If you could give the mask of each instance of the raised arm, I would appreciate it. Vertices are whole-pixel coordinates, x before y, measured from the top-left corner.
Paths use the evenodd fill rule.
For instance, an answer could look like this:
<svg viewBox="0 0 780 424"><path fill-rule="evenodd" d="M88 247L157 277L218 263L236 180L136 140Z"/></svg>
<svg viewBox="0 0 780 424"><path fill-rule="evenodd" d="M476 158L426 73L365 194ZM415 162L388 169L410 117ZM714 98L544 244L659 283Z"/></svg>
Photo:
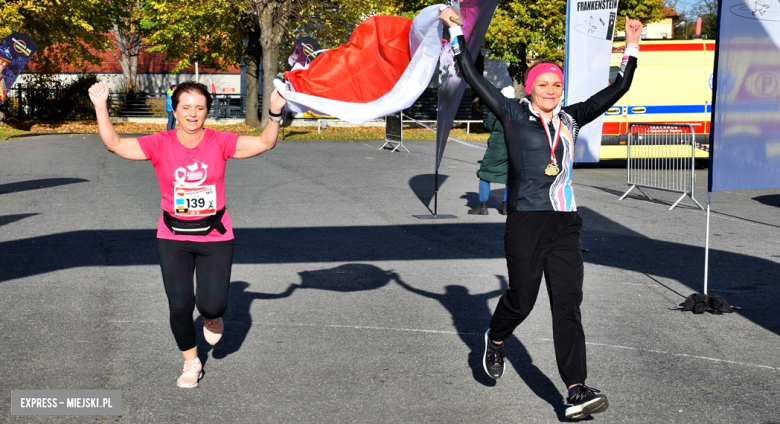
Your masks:
<svg viewBox="0 0 780 424"><path fill-rule="evenodd" d="M601 90L586 100L566 107L565 110L572 115L579 125L583 126L602 115L629 91L637 64L637 58L639 50L638 42L642 31L642 22L626 17L626 45L623 59L619 73L614 83Z"/></svg>
<svg viewBox="0 0 780 424"><path fill-rule="evenodd" d="M109 95L109 87L103 82L99 82L88 88L89 97L94 105L96 114L99 134L106 148L113 153L123 158L133 160L146 160L148 159L143 152L137 138L120 138L113 125L110 120L107 108L107 102Z"/></svg>
<svg viewBox="0 0 780 424"><path fill-rule="evenodd" d="M286 100L274 89L270 98L270 109L271 115L280 114L279 118L270 116L267 124L259 136L239 136L237 143L234 158L239 159L252 157L260 154L275 147L278 137L279 128L282 120L281 114L286 103Z"/></svg>
<svg viewBox="0 0 780 424"><path fill-rule="evenodd" d="M450 40L455 58L459 66L464 79L466 81L489 110L494 113L499 120L506 116L508 108L508 101L498 90L477 71L472 59L467 50L466 42L461 29L450 17L458 17L454 10L448 7L443 7L440 13L440 18L449 28L451 39Z"/></svg>

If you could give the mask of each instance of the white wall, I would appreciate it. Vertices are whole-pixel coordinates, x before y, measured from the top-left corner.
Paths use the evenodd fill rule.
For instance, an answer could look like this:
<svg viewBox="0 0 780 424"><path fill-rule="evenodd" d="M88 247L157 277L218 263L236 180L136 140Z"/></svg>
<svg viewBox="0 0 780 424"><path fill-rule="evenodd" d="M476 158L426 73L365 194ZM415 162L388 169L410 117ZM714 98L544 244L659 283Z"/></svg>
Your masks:
<svg viewBox="0 0 780 424"><path fill-rule="evenodd" d="M180 74L142 74L138 75L138 84L140 90L152 93L162 93L166 91L171 84L178 84L183 82L195 80L195 73L182 73ZM216 73L218 74L206 73L200 73L198 76L198 81L208 86L210 77L216 88L217 94L240 94L240 74ZM110 90L117 91L122 84L122 74L114 73L107 74L97 74L98 80L106 82L109 86ZM23 73L17 80L15 84L25 84L30 80L31 73ZM78 74L58 74L59 78L64 81L73 80ZM231 87L235 91L230 91Z"/></svg>

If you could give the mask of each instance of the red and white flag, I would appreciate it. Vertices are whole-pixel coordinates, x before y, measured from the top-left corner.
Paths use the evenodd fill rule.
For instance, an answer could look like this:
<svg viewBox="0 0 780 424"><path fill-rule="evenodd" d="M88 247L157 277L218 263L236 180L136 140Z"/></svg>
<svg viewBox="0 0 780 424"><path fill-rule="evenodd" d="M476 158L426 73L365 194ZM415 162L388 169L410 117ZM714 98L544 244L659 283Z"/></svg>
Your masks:
<svg viewBox="0 0 780 424"><path fill-rule="evenodd" d="M419 97L430 82L437 65L442 45L438 6L430 6L421 11L413 21L396 16L374 16L360 24L350 38L349 43L320 54L304 69L285 73L285 82L275 80L274 85L287 101L287 109L294 112L312 111L319 114L328 115L357 124L387 116L410 107Z"/></svg>

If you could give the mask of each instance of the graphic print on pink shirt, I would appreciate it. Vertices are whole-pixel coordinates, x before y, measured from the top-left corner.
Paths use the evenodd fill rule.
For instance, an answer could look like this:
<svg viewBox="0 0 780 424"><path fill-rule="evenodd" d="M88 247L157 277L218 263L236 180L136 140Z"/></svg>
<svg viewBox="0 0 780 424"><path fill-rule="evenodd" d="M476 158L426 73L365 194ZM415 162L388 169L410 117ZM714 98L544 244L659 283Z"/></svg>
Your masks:
<svg viewBox="0 0 780 424"><path fill-rule="evenodd" d="M207 216L217 214L216 201L216 189L214 185L202 184L206 181L208 173L208 165L199 161L195 160L191 166L177 168L174 173L175 178L173 199L175 215L179 218L186 216Z"/></svg>
<svg viewBox="0 0 780 424"><path fill-rule="evenodd" d="M189 149L177 139L177 129L166 132L162 132L137 139L144 153L151 161L156 173L162 198L161 209L180 219L199 219L207 215L211 215L225 206L224 177L226 160L234 156L238 135L205 129L203 137L196 147ZM227 231L224 235L215 230L206 236L174 235L165 225L161 216L158 225L157 238L176 240L186 240L200 242L221 241L234 239L229 215L227 210L221 220Z"/></svg>

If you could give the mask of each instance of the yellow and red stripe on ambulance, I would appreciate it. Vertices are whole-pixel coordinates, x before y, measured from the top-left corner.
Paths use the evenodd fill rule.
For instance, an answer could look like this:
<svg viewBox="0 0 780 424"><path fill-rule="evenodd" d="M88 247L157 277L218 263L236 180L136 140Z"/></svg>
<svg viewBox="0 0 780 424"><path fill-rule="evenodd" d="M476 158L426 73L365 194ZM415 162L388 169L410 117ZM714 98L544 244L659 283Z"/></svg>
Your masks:
<svg viewBox="0 0 780 424"><path fill-rule="evenodd" d="M696 142L709 144L715 42L710 40L649 41L645 40L640 43L639 60L630 91L606 112L603 124L600 159L615 159L626 158L626 134L630 123L658 123L691 124L696 134ZM616 77L623 54L624 42L615 42L613 49L610 77L611 82ZM708 154L702 150L696 149L696 157L706 158ZM684 156L691 154L689 150L680 154Z"/></svg>

